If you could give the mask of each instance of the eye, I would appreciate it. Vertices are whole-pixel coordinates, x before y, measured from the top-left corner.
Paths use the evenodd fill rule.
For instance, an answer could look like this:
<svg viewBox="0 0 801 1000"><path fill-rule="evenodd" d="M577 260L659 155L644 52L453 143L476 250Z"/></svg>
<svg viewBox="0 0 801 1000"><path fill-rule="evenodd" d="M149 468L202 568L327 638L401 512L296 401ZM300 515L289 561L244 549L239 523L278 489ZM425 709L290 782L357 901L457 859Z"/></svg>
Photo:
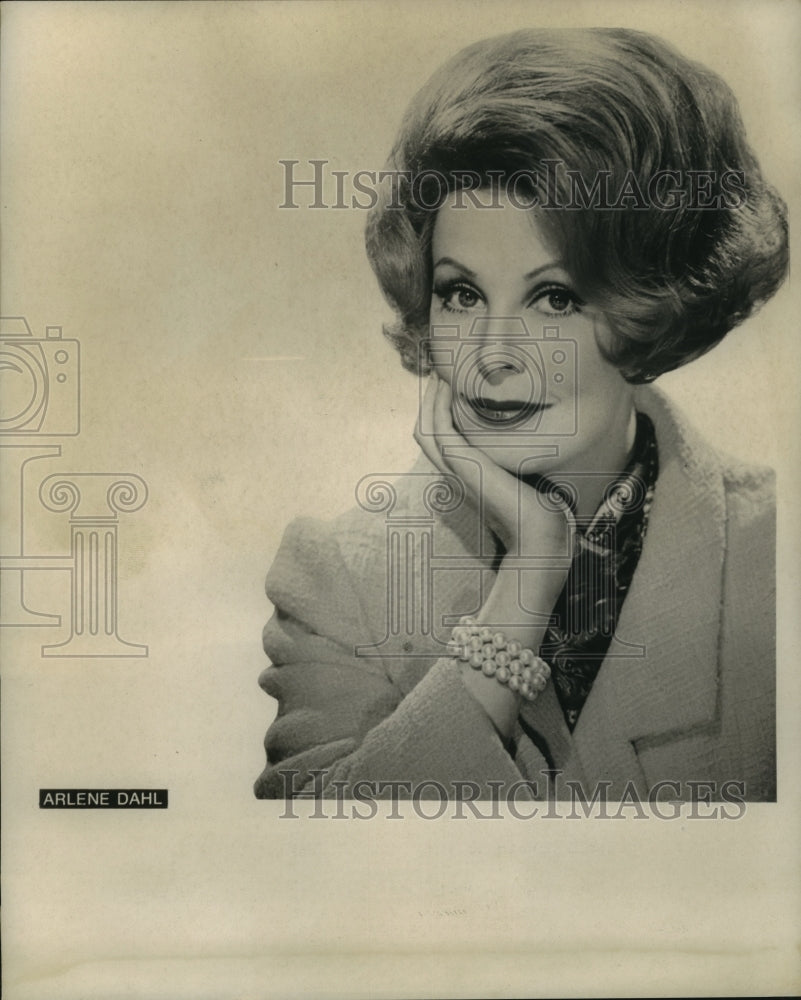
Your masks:
<svg viewBox="0 0 801 1000"><path fill-rule="evenodd" d="M483 300L480 292L464 281L450 281L435 284L434 289L435 295L439 300L443 309L450 312L465 312L474 310Z"/></svg>
<svg viewBox="0 0 801 1000"><path fill-rule="evenodd" d="M538 290L531 302L531 306L552 317L569 316L576 312L583 303L568 287L557 285Z"/></svg>

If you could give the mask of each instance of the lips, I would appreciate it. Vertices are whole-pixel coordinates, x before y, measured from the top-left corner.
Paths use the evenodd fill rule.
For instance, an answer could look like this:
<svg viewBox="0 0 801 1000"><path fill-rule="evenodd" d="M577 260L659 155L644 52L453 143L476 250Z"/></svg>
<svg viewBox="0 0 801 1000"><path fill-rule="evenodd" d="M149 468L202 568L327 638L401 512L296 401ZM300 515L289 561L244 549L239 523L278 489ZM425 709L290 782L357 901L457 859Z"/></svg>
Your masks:
<svg viewBox="0 0 801 1000"><path fill-rule="evenodd" d="M463 399L481 419L492 424L504 424L518 423L528 419L537 414L551 408L554 404L519 400L494 400L486 397L470 398Z"/></svg>

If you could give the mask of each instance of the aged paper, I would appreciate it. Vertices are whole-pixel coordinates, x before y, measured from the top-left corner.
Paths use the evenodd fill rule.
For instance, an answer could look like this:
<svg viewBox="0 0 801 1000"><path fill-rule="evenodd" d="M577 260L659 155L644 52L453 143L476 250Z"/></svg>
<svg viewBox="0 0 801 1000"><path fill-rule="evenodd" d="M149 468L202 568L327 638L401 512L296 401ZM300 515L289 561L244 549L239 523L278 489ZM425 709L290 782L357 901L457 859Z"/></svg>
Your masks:
<svg viewBox="0 0 801 1000"><path fill-rule="evenodd" d="M734 90L765 173L792 206L798 203L800 10L790 2L346 3L4 3L2 7L2 335L50 378L43 420L2 437L3 515L3 793L4 995L13 1000L436 996L771 995L799 989L798 704L798 294L790 285L711 355L662 382L715 445L779 473L779 802L750 808L736 821L685 816L669 821L427 820L418 815L343 821L254 799L252 786L264 763L262 739L276 708L256 684L264 662L259 633L269 613L262 582L286 523L297 514L329 516L353 505L355 484L368 472L402 473L413 462L417 388L379 333L388 313L363 252L363 210L285 210L285 161L326 160L328 171L380 170L408 100L436 66L467 42L523 25L619 25L653 31L722 74ZM40 808L40 790L107 789L128 795L113 808Z"/></svg>

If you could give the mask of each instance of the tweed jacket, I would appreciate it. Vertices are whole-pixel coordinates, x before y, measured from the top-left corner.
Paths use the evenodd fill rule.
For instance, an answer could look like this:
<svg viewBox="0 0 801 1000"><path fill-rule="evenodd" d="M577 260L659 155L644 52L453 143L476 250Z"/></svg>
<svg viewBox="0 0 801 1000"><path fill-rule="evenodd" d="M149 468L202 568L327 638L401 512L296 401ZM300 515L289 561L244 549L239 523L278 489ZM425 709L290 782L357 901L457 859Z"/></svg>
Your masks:
<svg viewBox="0 0 801 1000"><path fill-rule="evenodd" d="M267 767L254 785L257 797L286 797L306 788L318 795L352 795L358 781L375 796L395 782L444 786L451 793L486 799L522 789L533 798L565 798L579 787L589 800L599 789L611 801L666 788L668 798L688 799L697 795L692 782L711 782L710 799L726 798L725 783L737 782L735 794L745 801L775 800L775 521L772 472L723 457L704 442L659 390L640 386L635 402L654 422L661 467L642 553L606 656L573 733L567 727L552 684L533 702L522 705L513 739L505 743L462 682L458 664L442 654L456 617L479 609L494 581L495 545L472 505L442 486L442 478L423 455L405 477L367 477L357 488L358 506L330 523L307 518L289 524L265 586L276 611L264 630L264 647L272 663L261 675L260 685L278 701L278 715L266 735Z"/></svg>

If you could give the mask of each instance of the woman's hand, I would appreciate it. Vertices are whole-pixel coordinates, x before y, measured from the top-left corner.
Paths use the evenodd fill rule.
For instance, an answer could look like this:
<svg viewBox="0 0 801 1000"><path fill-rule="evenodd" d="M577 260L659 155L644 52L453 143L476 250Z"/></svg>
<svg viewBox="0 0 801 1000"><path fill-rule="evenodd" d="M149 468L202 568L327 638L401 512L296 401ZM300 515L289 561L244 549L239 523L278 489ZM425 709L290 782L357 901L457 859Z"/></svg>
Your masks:
<svg viewBox="0 0 801 1000"><path fill-rule="evenodd" d="M453 425L451 388L446 382L434 373L426 389L415 435L416 440L433 465L442 472L459 478L487 524L506 549L493 587L478 615L479 622L502 630L536 652L541 644L548 618L563 586L571 564L575 520L568 506L552 492L545 495L499 466L485 451L469 444ZM510 736L518 711L517 696L504 686L465 665L462 678L473 695L482 704L502 737ZM428 430L422 434L421 424Z"/></svg>
<svg viewBox="0 0 801 1000"><path fill-rule="evenodd" d="M453 425L451 387L435 373L431 377L423 398L422 409L415 432L415 439L432 463L442 472L457 476L480 511L488 526L502 543L508 556L546 557L557 564L563 559L565 572L569 569L575 523L571 510L555 491L540 491L526 484L497 464L486 451L469 444ZM428 429L428 433L421 433L421 424Z"/></svg>

